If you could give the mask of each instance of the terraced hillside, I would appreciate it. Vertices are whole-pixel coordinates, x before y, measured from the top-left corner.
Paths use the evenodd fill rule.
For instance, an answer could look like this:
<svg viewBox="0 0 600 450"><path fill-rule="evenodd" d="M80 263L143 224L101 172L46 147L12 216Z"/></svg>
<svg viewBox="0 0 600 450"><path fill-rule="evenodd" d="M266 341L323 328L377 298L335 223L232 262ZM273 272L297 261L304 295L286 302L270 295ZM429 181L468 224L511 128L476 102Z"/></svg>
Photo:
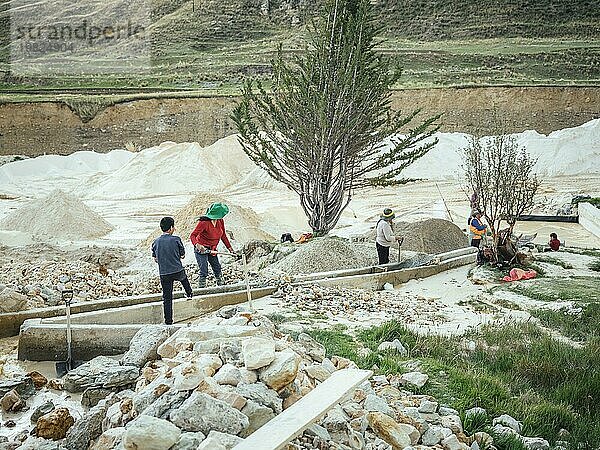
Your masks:
<svg viewBox="0 0 600 450"><path fill-rule="evenodd" d="M484 0L374 0L374 8L382 27L382 50L397 60L407 74L400 87L418 87L472 85L503 85L576 84L597 85L600 81L600 7L593 0ZM280 43L288 53L304 48L308 27L320 3L301 0L136 0L142 13L147 13L147 44L150 54L150 69L98 76L84 75L67 71L58 75L56 69L51 73L22 74L11 71L9 46L11 18L10 1L0 0L0 88L79 87L139 87L180 89L235 86L246 76L268 77L269 63ZM121 18L115 6L122 0L90 0L85 4L97 2L99 11L109 20ZM90 59L88 53L68 55L65 67ZM115 52L120 59L135 53L130 42L121 42L122 48ZM50 6L45 15L45 23L59 23L64 12L57 11L54 17ZM50 0L42 0L41 4L54 5Z"/></svg>

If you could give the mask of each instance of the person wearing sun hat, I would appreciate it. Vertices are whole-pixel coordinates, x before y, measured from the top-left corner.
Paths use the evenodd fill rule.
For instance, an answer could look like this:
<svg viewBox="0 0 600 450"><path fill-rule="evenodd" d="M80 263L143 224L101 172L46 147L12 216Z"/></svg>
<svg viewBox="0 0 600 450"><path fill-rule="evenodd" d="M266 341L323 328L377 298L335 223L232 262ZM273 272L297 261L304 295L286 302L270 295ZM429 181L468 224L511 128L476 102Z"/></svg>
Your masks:
<svg viewBox="0 0 600 450"><path fill-rule="evenodd" d="M393 220L396 216L391 208L385 208L377 223L376 230L376 245L378 256L379 264L389 264L389 255L390 247L394 242L402 240L395 236L393 230Z"/></svg>
<svg viewBox="0 0 600 450"><path fill-rule="evenodd" d="M229 212L229 208L224 203L213 203L207 210L205 214L198 219L198 223L194 230L190 236L191 241L194 247L194 252L199 268L199 288L205 288L208 275L208 265L210 264L215 276L218 286L223 284L221 265L216 253L219 242L222 241L230 253L235 254L226 233L223 219Z"/></svg>

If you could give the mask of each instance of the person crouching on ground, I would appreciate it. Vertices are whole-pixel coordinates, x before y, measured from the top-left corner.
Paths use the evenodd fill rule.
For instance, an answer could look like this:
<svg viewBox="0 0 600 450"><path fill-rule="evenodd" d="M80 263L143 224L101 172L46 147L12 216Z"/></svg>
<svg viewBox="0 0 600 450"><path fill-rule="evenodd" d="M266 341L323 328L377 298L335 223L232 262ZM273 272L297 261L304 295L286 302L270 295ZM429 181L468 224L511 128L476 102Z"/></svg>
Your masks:
<svg viewBox="0 0 600 450"><path fill-rule="evenodd" d="M483 256L480 247L482 236L486 233L487 229L487 225L484 225L481 220L482 215L480 211L476 211L474 216L471 220L470 227L470 236L472 236L471 240L470 245L478 249L477 260L478 265L483 263Z"/></svg>
<svg viewBox="0 0 600 450"><path fill-rule="evenodd" d="M184 246L179 236L172 236L175 229L173 217L163 217L160 222L160 227L163 232L152 244L152 255L159 268L160 281L162 289L163 307L165 324L169 325L173 324L173 287L174 281L180 281L184 289L188 299L192 299L192 289L181 261L185 255L185 251Z"/></svg>
<svg viewBox="0 0 600 450"><path fill-rule="evenodd" d="M376 230L376 245L379 264L389 264L389 257L390 247L394 242L402 240L395 236L393 230L393 220L395 216L394 212L390 209L386 208L377 223Z"/></svg>
<svg viewBox="0 0 600 450"><path fill-rule="evenodd" d="M559 251L561 243L559 239L558 238L556 233L551 233L550 235L549 248L548 248L543 251L551 251L555 252Z"/></svg>
<svg viewBox="0 0 600 450"><path fill-rule="evenodd" d="M199 267L199 288L205 288L208 275L208 264L210 263L218 285L223 285L222 270L218 257L216 253L219 242L222 241L231 254L236 255L226 235L223 217L229 212L229 208L225 204L219 203L213 203L208 209L205 215L201 216L196 227L190 236L194 249L195 256Z"/></svg>

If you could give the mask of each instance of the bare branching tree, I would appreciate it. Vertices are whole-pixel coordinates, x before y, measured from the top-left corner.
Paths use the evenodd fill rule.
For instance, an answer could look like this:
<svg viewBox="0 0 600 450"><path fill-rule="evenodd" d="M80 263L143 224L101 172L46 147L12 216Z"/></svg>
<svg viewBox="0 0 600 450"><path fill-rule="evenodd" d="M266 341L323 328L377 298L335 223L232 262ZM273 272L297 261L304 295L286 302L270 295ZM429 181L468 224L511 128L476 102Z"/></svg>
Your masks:
<svg viewBox="0 0 600 450"><path fill-rule="evenodd" d="M506 222L509 228L509 235L513 231L517 218L533 208L533 198L539 186L539 181L533 171L536 160L528 155L525 149L519 146L515 138L509 135L500 135L484 139L471 138L467 147L463 148L463 167L468 188L473 192L477 193L479 205L492 233L494 241L494 249L498 244L498 237L502 221Z"/></svg>
<svg viewBox="0 0 600 450"><path fill-rule="evenodd" d="M281 50L273 64L273 82L269 93L258 83L248 82L244 87L242 100L231 115L240 134L240 141L245 151L254 162L298 194L303 208L315 233L326 234L335 226L356 189L371 185L385 186L407 182L399 177L402 170L426 153L438 141L429 139L438 128L435 124L438 117L431 117L413 128L408 127L419 111L405 115L391 110L391 87L398 79L400 72L374 50L376 33L380 30L375 25L369 0L327 0L320 21L315 22L312 39L305 52L290 61L286 61Z"/></svg>

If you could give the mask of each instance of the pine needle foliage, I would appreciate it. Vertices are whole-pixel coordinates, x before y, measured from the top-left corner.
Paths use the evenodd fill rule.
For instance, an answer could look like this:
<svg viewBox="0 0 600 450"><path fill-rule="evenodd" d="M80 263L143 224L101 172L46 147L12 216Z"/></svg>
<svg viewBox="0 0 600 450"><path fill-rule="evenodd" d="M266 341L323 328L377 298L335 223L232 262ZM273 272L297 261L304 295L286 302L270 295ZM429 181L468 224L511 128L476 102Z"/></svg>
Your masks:
<svg viewBox="0 0 600 450"><path fill-rule="evenodd" d="M273 78L270 93L258 82L248 81L243 88L242 99L232 114L245 152L259 166L299 195L301 205L314 232L320 235L326 234L335 226L356 190L368 186L388 186L406 182L400 175L403 169L422 156L438 142L431 137L438 129L436 122L439 116L428 118L412 128L419 110L404 115L391 109L391 89L401 73L389 60L375 51L376 36L381 29L376 25L370 0L327 0L320 17L313 23L311 40L303 53L286 59L281 49L272 64Z"/></svg>

